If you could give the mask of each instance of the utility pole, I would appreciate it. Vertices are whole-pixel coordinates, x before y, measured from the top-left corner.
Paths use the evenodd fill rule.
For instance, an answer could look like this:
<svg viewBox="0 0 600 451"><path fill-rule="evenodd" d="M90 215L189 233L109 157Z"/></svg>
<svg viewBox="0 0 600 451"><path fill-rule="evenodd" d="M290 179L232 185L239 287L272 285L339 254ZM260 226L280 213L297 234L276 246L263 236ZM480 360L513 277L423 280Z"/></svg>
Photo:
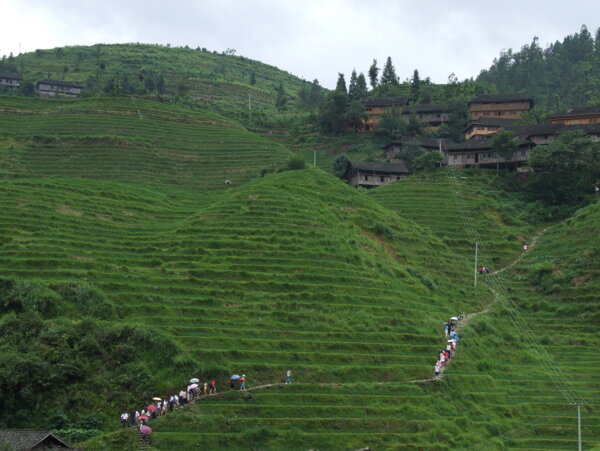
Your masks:
<svg viewBox="0 0 600 451"><path fill-rule="evenodd" d="M248 105L250 112L251 110L251 96L249 92L248 94Z"/></svg>
<svg viewBox="0 0 600 451"><path fill-rule="evenodd" d="M314 150L313 164L316 168L316 150Z"/></svg>
<svg viewBox="0 0 600 451"><path fill-rule="evenodd" d="M582 442L581 423L581 403L577 403L578 415L578 451L582 451Z"/></svg>
<svg viewBox="0 0 600 451"><path fill-rule="evenodd" d="M476 242L474 243L475 249L475 256L474 279L474 287L478 286L477 285L477 278L478 252L478 243Z"/></svg>

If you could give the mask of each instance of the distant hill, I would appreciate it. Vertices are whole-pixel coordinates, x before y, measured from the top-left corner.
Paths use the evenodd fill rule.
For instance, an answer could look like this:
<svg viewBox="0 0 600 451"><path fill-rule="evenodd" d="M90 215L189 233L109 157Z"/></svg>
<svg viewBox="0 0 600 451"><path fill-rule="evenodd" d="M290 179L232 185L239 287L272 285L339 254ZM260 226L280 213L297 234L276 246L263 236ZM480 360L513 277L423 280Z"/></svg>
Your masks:
<svg viewBox="0 0 600 451"><path fill-rule="evenodd" d="M489 69L481 71L476 81L485 87L501 93L522 92L533 96L538 106L551 112L558 112L572 106L600 105L600 28L593 37L584 25L579 32L552 43L545 48L541 47L537 38L517 51L510 49L502 52Z"/></svg>
<svg viewBox="0 0 600 451"><path fill-rule="evenodd" d="M212 105L224 110L240 108L247 109L250 99L251 107L257 110L274 109L280 83L282 83L293 109L293 100L301 88L308 84L303 80L275 67L241 56L216 52L201 48L173 47L138 43L134 44L99 44L91 46L79 46L61 47L47 50L41 49L3 60L0 64L0 71L20 73L26 82L47 78L79 82L85 86L84 97L101 93L114 94L133 94L147 92L156 92L171 96L185 96L203 104Z"/></svg>

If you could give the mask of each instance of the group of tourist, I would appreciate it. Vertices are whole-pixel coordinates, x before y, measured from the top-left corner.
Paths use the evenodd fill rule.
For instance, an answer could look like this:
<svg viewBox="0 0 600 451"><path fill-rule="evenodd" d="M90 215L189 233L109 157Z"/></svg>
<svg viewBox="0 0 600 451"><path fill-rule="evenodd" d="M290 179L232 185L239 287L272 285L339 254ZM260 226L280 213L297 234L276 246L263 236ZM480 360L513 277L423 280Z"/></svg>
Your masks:
<svg viewBox="0 0 600 451"><path fill-rule="evenodd" d="M444 334L447 341L445 348L440 349L438 358L435 365L434 372L435 377L442 377L445 365L449 362L455 351L460 338L456 330L460 325L460 323L465 317L464 311L462 314L451 318L450 321L443 323Z"/></svg>
<svg viewBox="0 0 600 451"><path fill-rule="evenodd" d="M140 410L132 410L129 412L123 412L120 417L121 421L123 427L135 426L139 428L148 424L151 420L164 415L169 412L179 409L200 396L212 395L217 393L215 381L205 382L200 386L198 378L192 378L186 388L181 390L177 393L164 398L156 397L145 407Z"/></svg>

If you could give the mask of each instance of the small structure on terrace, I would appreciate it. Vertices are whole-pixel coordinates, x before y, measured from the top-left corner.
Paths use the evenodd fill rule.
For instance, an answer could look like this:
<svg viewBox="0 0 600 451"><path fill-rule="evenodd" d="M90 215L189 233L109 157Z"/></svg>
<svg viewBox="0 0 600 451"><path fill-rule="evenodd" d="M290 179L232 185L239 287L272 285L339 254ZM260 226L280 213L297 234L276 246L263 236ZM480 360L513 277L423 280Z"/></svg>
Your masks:
<svg viewBox="0 0 600 451"><path fill-rule="evenodd" d="M492 139L482 139L465 141L464 143L451 144L446 147L447 155L447 165L452 167L477 168L504 168L515 169L523 164L529 159L534 143L526 139L516 138L517 149L510 157L506 159L498 154L493 148Z"/></svg>
<svg viewBox="0 0 600 451"><path fill-rule="evenodd" d="M358 186L367 188L371 188L388 184L398 180L410 174L403 161L399 160L393 163L363 162L350 162L343 177L350 185L356 187Z"/></svg>
<svg viewBox="0 0 600 451"><path fill-rule="evenodd" d="M36 87L40 97L55 97L59 96L66 97L76 97L80 95L84 87L81 85L73 82L45 79L37 82Z"/></svg>
<svg viewBox="0 0 600 451"><path fill-rule="evenodd" d="M6 87L10 88L15 89L19 88L21 79L20 75L13 73L0 73L0 87Z"/></svg>
<svg viewBox="0 0 600 451"><path fill-rule="evenodd" d="M404 107L402 113L404 122L408 122L411 112L415 113L416 118L425 123L429 127L434 128L439 126L444 123L449 121L449 115L447 106L442 104L426 104L422 105L413 105Z"/></svg>
<svg viewBox="0 0 600 451"><path fill-rule="evenodd" d="M533 108L534 102L532 97L522 94L495 94L493 95L480 95L468 102L470 112L470 116L471 121L475 121L483 117L494 117L506 119L517 119L521 118L523 114Z"/></svg>

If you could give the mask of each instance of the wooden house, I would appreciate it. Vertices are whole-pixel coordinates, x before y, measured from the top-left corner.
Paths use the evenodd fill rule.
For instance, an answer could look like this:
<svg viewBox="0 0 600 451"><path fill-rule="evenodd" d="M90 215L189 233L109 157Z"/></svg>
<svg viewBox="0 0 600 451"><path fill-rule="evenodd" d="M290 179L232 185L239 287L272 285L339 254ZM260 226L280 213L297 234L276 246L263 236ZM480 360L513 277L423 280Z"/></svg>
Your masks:
<svg viewBox="0 0 600 451"><path fill-rule="evenodd" d="M467 168L506 168L515 169L525 163L531 155L531 151L535 144L528 140L520 138L516 138L517 144L517 151L513 152L511 158L506 159L497 154L493 149L491 139L476 139L445 146L447 154L447 165L452 167Z"/></svg>
<svg viewBox="0 0 600 451"><path fill-rule="evenodd" d="M593 106L587 107L570 108L564 112L548 116L551 123L558 123L566 125L574 125L593 124L600 123L600 106Z"/></svg>
<svg viewBox="0 0 600 451"><path fill-rule="evenodd" d="M593 141L600 142L600 123L590 124L565 125L561 123L552 123L550 124L540 124L527 126L515 127L512 129L519 138L528 140L537 145L547 144L553 141L557 135L564 132L580 130L589 136L590 136Z"/></svg>
<svg viewBox="0 0 600 451"><path fill-rule="evenodd" d="M37 82L36 87L40 97L55 97L59 96L64 97L76 97L80 95L83 88L83 86L76 83L64 81L45 79L47 80L41 80Z"/></svg>
<svg viewBox="0 0 600 451"><path fill-rule="evenodd" d="M411 137L405 137L393 141L389 143L384 146L384 150L386 159L391 160L395 158L399 153L402 149L405 144L410 143L416 143L422 148L427 151L440 151L440 140L435 138ZM445 140L450 143L452 142Z"/></svg>
<svg viewBox="0 0 600 451"><path fill-rule="evenodd" d="M505 119L520 119L524 113L528 111L533 107L534 103L532 98L526 95L520 94L495 94L493 95L480 95L468 102L470 112L470 116L471 121L476 121L482 117L495 117Z"/></svg>
<svg viewBox="0 0 600 451"><path fill-rule="evenodd" d="M398 161L393 163L359 162L351 162L348 167L343 177L352 186L359 187L371 188L388 184L398 180L410 174L403 161Z"/></svg>
<svg viewBox="0 0 600 451"><path fill-rule="evenodd" d="M516 119L503 119L496 117L491 117L483 116L477 120L471 121L465 131L467 140L473 139L488 138L500 131L514 126Z"/></svg>
<svg viewBox="0 0 600 451"><path fill-rule="evenodd" d="M0 429L0 449L5 449L13 451L19 451L59 449L74 449L67 444L55 435L48 431L44 430L10 429Z"/></svg>
<svg viewBox="0 0 600 451"><path fill-rule="evenodd" d="M416 118L425 123L429 127L437 127L449 120L449 115L447 106L442 104L426 104L422 105L413 105L404 107L402 113L404 122L408 122L411 112L415 113Z"/></svg>
<svg viewBox="0 0 600 451"><path fill-rule="evenodd" d="M17 89L20 85L21 77L17 74L11 73L0 73L0 87L7 87L13 89Z"/></svg>
<svg viewBox="0 0 600 451"><path fill-rule="evenodd" d="M399 108L401 111L408 103L408 97L387 97L383 98L364 98L360 100L365 109L367 115L367 119L361 126L361 131L376 131L378 123L381 117L381 115L387 112L394 107Z"/></svg>

